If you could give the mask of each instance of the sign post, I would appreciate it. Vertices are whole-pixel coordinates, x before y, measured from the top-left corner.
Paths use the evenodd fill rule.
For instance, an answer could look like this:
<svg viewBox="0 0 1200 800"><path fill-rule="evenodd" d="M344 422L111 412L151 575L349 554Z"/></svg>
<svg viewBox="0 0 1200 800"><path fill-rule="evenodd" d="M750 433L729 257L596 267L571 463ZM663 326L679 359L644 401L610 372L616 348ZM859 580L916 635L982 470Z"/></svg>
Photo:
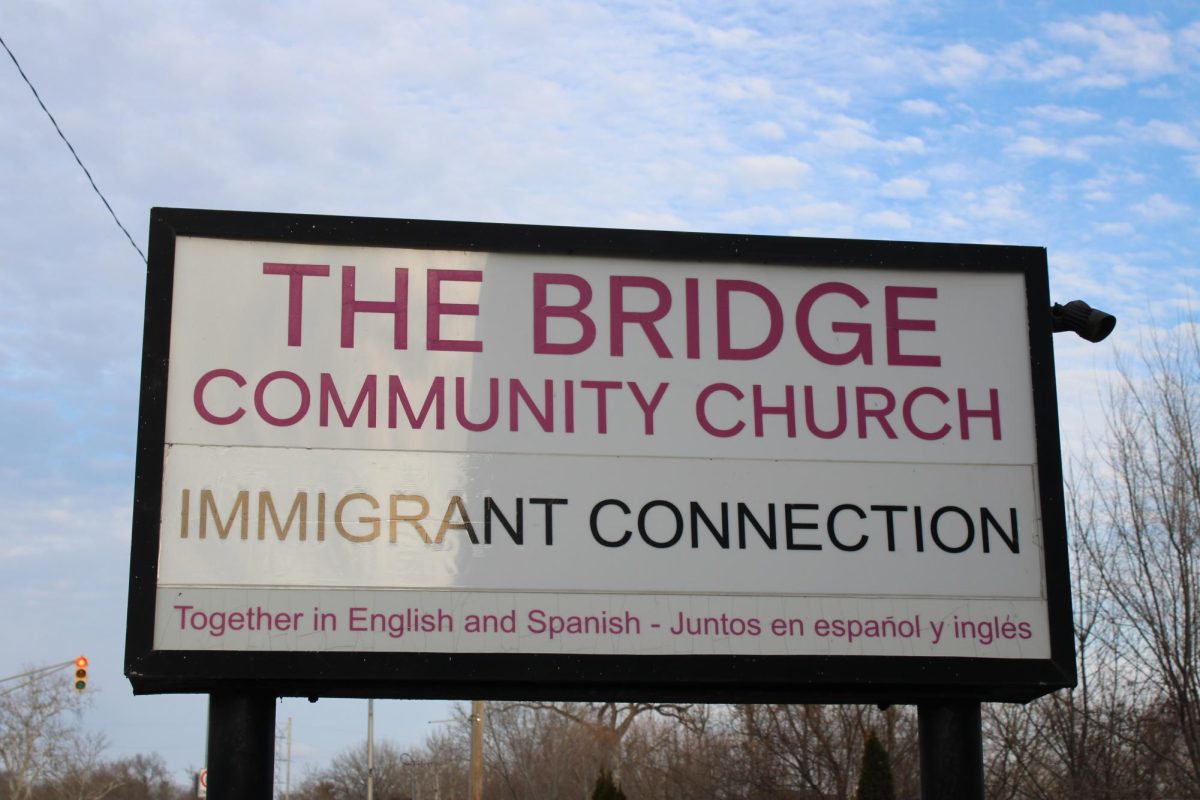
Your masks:
<svg viewBox="0 0 1200 800"><path fill-rule="evenodd" d="M235 800L267 800L274 795L275 696L267 694L228 691L211 693L209 699L209 720L207 748L212 774L213 797Z"/></svg>
<svg viewBox="0 0 1200 800"><path fill-rule="evenodd" d="M1045 255L1039 248L811 239L155 209L152 218L126 670L136 692L249 692L306 696L920 703L1028 700L1076 681Z"/></svg>
<svg viewBox="0 0 1200 800"><path fill-rule="evenodd" d="M918 720L922 800L984 800L984 784L981 707L978 701L932 702L918 704Z"/></svg>

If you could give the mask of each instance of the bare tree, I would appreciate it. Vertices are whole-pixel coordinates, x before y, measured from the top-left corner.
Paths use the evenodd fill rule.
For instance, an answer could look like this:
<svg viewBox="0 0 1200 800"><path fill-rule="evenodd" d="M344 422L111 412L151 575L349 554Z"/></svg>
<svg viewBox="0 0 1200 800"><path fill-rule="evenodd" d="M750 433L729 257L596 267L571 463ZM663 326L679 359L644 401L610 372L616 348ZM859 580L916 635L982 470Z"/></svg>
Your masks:
<svg viewBox="0 0 1200 800"><path fill-rule="evenodd" d="M71 762L83 735L79 722L79 713L86 704L85 696L73 690L69 685L65 671L30 669L28 678L19 683L5 685L0 696L0 765L3 769L3 781L9 800L29 800L35 788L61 777L64 765Z"/></svg>
<svg viewBox="0 0 1200 800"><path fill-rule="evenodd" d="M487 716L486 751L487 786L492 794L517 800L536 797L540 800L574 800L591 798L599 771L607 764L620 764L620 784L629 796L653 800L682 800L695 797L742 798L744 786L739 772L733 768L740 755L740 742L731 726L709 724L713 717L730 715L724 707L610 703L517 703L492 705ZM465 709L461 729L465 738Z"/></svg>
<svg viewBox="0 0 1200 800"><path fill-rule="evenodd" d="M651 800L689 800L700 797L716 800L739 800L748 796L746 777L741 764L742 744L735 718L735 710L728 706L706 707L704 715L693 712L687 725L666 717L652 716L643 718L627 736L625 745L626 769L622 784L629 796Z"/></svg>
<svg viewBox="0 0 1200 800"><path fill-rule="evenodd" d="M486 783L492 794L513 799L532 797L545 798L578 798L594 779L601 754L599 744L590 731L577 723L546 708L523 704L493 704L487 716L485 742ZM465 722L461 726L464 738L467 727Z"/></svg>
<svg viewBox="0 0 1200 800"><path fill-rule="evenodd" d="M330 800L358 800L366 796L368 769L367 760L367 746L365 741L361 744L348 749L334 757L328 768L303 780L296 793L300 797L318 797ZM409 776L400 750L392 743L385 740L375 742L373 756L374 796L380 800L407 800L411 797Z"/></svg>
<svg viewBox="0 0 1200 800"><path fill-rule="evenodd" d="M102 758L107 742L105 735L86 732L76 728L65 732L60 760L53 770L53 783L48 787L53 800L104 800L118 790L125 781L125 776L109 768Z"/></svg>
<svg viewBox="0 0 1200 800"><path fill-rule="evenodd" d="M112 762L105 766L104 770L114 776L119 785L106 800L180 800L185 797L194 796L194 787L178 785L171 777L166 763L161 755L156 753L148 755L139 754Z"/></svg>
<svg viewBox="0 0 1200 800"><path fill-rule="evenodd" d="M539 703L529 702L516 705L551 713L577 724L593 736L599 748L600 763L593 766L591 778L595 778L595 770L602 767L612 772L615 779L620 780L623 759L622 743L636 721L644 715L653 714L672 719L688 725L696 715L701 713L697 707L684 704L650 703L591 702L581 703Z"/></svg>
<svg viewBox="0 0 1200 800"><path fill-rule="evenodd" d="M915 795L918 778L916 719L911 709L895 707L885 709L860 705L747 705L738 707L746 743L746 763L755 767L748 777L764 797L831 798L846 800L854 796L865 742L871 730L876 731L892 761L898 797Z"/></svg>
<svg viewBox="0 0 1200 800"><path fill-rule="evenodd" d="M1200 448L1200 330L1191 323L1144 344L1135 359L1118 364L1119 383L1110 396L1107 417L1107 449L1102 460L1086 471L1086 483L1096 509L1079 531L1107 596L1105 606L1111 647L1122 656L1118 671L1110 679L1122 682L1134 696L1150 694L1139 702L1138 741L1150 763L1160 762L1170 774L1155 771L1154 781L1166 792L1181 796L1200 796ZM1160 796L1157 789L1142 796ZM1165 732L1161 723L1170 720Z"/></svg>
<svg viewBox="0 0 1200 800"><path fill-rule="evenodd" d="M93 750L93 756L78 759L68 764L62 775L53 783L45 786L35 794L35 799L58 800L181 800L193 796L191 788L176 784L171 778L165 762L159 754L140 754L113 761L100 761L98 750ZM93 736L91 740L94 748L96 741Z"/></svg>
<svg viewBox="0 0 1200 800"><path fill-rule="evenodd" d="M468 757L464 737L441 731L430 735L423 749L404 752L388 741L376 741L374 748L374 796L379 800L408 800L415 795L424 798L450 798L466 796ZM366 796L367 770L366 741L335 756L328 767L306 773L291 793L296 800L360 800Z"/></svg>
<svg viewBox="0 0 1200 800"><path fill-rule="evenodd" d="M466 797L469 789L469 737L450 728L437 730L427 737L424 748L419 757L429 764L429 771L425 774L426 780L423 784L422 797L437 798L453 798Z"/></svg>
<svg viewBox="0 0 1200 800"><path fill-rule="evenodd" d="M1108 800L1143 797L1145 786L1138 775L1144 764L1135 753L1139 713L1136 692L1123 679L1123 656L1112 635L1112 600L1085 543L1097 519L1095 495L1072 478L1067 485L1073 603L1078 685L1073 689L1060 691L1027 705L993 704L984 706L984 731L988 796L994 800L1024 799L1033 800Z"/></svg>

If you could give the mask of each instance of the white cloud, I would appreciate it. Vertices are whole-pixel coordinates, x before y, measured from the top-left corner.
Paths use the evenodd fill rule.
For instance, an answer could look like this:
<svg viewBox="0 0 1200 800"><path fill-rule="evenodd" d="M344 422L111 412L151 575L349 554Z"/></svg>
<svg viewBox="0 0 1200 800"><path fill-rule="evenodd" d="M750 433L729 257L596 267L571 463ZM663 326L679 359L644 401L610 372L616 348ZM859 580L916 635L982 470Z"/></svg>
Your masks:
<svg viewBox="0 0 1200 800"><path fill-rule="evenodd" d="M1200 57L1200 20L1192 23L1178 33L1177 38L1181 52L1189 58L1194 60Z"/></svg>
<svg viewBox="0 0 1200 800"><path fill-rule="evenodd" d="M809 165L792 156L780 155L756 155L739 157L734 160L735 179L739 183L757 189L787 188L797 186L812 169Z"/></svg>
<svg viewBox="0 0 1200 800"><path fill-rule="evenodd" d="M833 164L823 165L823 170L827 170L831 176L851 182L867 184L877 184L879 179L873 171L856 163Z"/></svg>
<svg viewBox="0 0 1200 800"><path fill-rule="evenodd" d="M1035 158L1061 158L1074 161L1083 161L1089 159L1086 150L1076 144L1069 143L1064 144L1025 134L1009 144L1005 148L1005 152L1011 155Z"/></svg>
<svg viewBox="0 0 1200 800"><path fill-rule="evenodd" d="M936 181L950 183L967 183L975 181L976 172L972 165L959 161L939 161L931 164L924 172Z"/></svg>
<svg viewBox="0 0 1200 800"><path fill-rule="evenodd" d="M926 66L926 76L931 82L956 86L965 85L981 77L989 65L988 57L972 46L964 43L958 43L946 46L928 58Z"/></svg>
<svg viewBox="0 0 1200 800"><path fill-rule="evenodd" d="M1182 124L1157 120L1151 120L1142 127L1142 133L1156 143L1191 151L1200 149L1200 142L1192 129Z"/></svg>
<svg viewBox="0 0 1200 800"><path fill-rule="evenodd" d="M112 542L128 542L128 509L113 499L93 490L91 495L48 495L37 498L4 496L7 509L5 530L0 535L0 561L19 559L33 559L49 556L70 556L77 559L96 558L98 550L112 550Z"/></svg>
<svg viewBox="0 0 1200 800"><path fill-rule="evenodd" d="M770 98L775 94L770 79L755 77L725 78L717 85L717 92L720 97L727 100L764 100Z"/></svg>
<svg viewBox="0 0 1200 800"><path fill-rule="evenodd" d="M1093 253L1074 250L1059 250L1052 254L1049 260L1051 282L1055 292L1067 295L1101 296L1105 295L1106 279L1100 272L1108 268L1106 261L1098 258Z"/></svg>
<svg viewBox="0 0 1200 800"><path fill-rule="evenodd" d="M1046 104L1023 109L1029 114L1040 119L1055 123L1070 124L1084 124L1099 121L1103 117L1099 114L1085 109L1066 107L1050 104Z"/></svg>
<svg viewBox="0 0 1200 800"><path fill-rule="evenodd" d="M685 231L692 227L683 219L676 214L669 212L649 212L630 211L617 215L612 222L612 226L646 230L664 230Z"/></svg>
<svg viewBox="0 0 1200 800"><path fill-rule="evenodd" d="M816 85L811 91L814 96L824 101L829 105L841 108L848 106L852 100L852 96L849 90L820 85Z"/></svg>
<svg viewBox="0 0 1200 800"><path fill-rule="evenodd" d="M773 226L779 225L789 222L789 216L781 207L760 205L752 207L737 209L725 212L721 216L729 224L737 229L755 228L766 225Z"/></svg>
<svg viewBox="0 0 1200 800"><path fill-rule="evenodd" d="M1013 222L1025 219L1028 215L1021 202L1021 196L1025 193L1022 184L1010 183L988 187L977 191L969 191L962 194L956 206L959 211L974 218L991 222Z"/></svg>
<svg viewBox="0 0 1200 800"><path fill-rule="evenodd" d="M1137 74L1161 74L1172 69L1171 53L1172 39L1155 20L1147 18L1140 19L1117 13L1106 12L1097 15L1084 22L1059 23L1050 26L1051 35L1058 40L1088 46L1092 49L1098 61Z"/></svg>
<svg viewBox="0 0 1200 800"><path fill-rule="evenodd" d="M710 42L719 47L739 47L747 45L757 37L756 31L743 27L738 27L727 29L708 27L705 32Z"/></svg>
<svg viewBox="0 0 1200 800"><path fill-rule="evenodd" d="M1133 206L1133 210L1141 216L1153 221L1162 221L1177 218L1189 211L1189 207L1175 202L1162 193L1156 193L1144 201Z"/></svg>
<svg viewBox="0 0 1200 800"><path fill-rule="evenodd" d="M761 138L773 141L781 141L787 138L786 132L783 126L777 122L767 121L763 121L754 124L750 128L753 133Z"/></svg>
<svg viewBox="0 0 1200 800"><path fill-rule="evenodd" d="M1175 68L1171 35L1163 30L1159 22L1151 18L1138 18L1123 14L1105 12L1080 21L1053 23L1048 28L1048 34L1052 39L1065 45L1075 45L1085 52L1085 60L1080 67L1074 83L1080 87L1113 88L1125 85L1131 80L1148 80L1173 72Z"/></svg>
<svg viewBox="0 0 1200 800"><path fill-rule="evenodd" d="M1005 151L1011 154L1035 157L1049 157L1058 155L1058 147L1052 142L1033 136L1022 136L1005 147Z"/></svg>
<svg viewBox="0 0 1200 800"><path fill-rule="evenodd" d="M968 223L964 220L948 212L941 212L938 217L938 224L942 227L946 228L959 229L967 227Z"/></svg>
<svg viewBox="0 0 1200 800"><path fill-rule="evenodd" d="M861 120L839 115L835 120L835 126L821 131L817 134L818 143L841 151L874 150L907 153L919 153L924 151L924 142L918 137L910 135L895 139L881 139L875 136L872 125Z"/></svg>
<svg viewBox="0 0 1200 800"><path fill-rule="evenodd" d="M1057 81L1082 72L1085 68L1085 62L1081 58L1071 55L1056 55L1018 68L1018 72L1025 77L1037 81Z"/></svg>
<svg viewBox="0 0 1200 800"><path fill-rule="evenodd" d="M1125 237L1132 236L1135 232L1134 226L1127 222L1110 222L1106 223L1100 223L1095 226L1096 231L1104 236Z"/></svg>
<svg viewBox="0 0 1200 800"><path fill-rule="evenodd" d="M912 177L902 177L888 181L881 187L880 192L885 197L900 199L913 199L928 196L929 182L923 179Z"/></svg>
<svg viewBox="0 0 1200 800"><path fill-rule="evenodd" d="M1107 202L1112 200L1120 193L1126 191L1129 187L1141 185L1145 180L1145 176L1137 172L1127 171L1116 172L1109 170L1103 170L1094 176L1083 181L1079 185L1078 190L1086 200L1097 202Z"/></svg>
<svg viewBox="0 0 1200 800"><path fill-rule="evenodd" d="M791 210L791 215L794 221L799 222L820 223L843 222L852 220L856 213L854 207L846 203L821 201L807 203L796 207Z"/></svg>
<svg viewBox="0 0 1200 800"><path fill-rule="evenodd" d="M935 102L927 99L918 98L906 100L900 104L900 108L904 113L916 116L931 117L939 116L945 113L942 107Z"/></svg>
<svg viewBox="0 0 1200 800"><path fill-rule="evenodd" d="M912 224L911 218L902 213L890 210L885 211L868 213L864 217L864 222L870 225L900 230L905 230L911 228Z"/></svg>
<svg viewBox="0 0 1200 800"><path fill-rule="evenodd" d="M701 23L680 12L669 11L654 13L656 18L676 29L687 33L699 41L720 48L734 48L745 47L760 38L759 32L749 27L738 25L729 28Z"/></svg>

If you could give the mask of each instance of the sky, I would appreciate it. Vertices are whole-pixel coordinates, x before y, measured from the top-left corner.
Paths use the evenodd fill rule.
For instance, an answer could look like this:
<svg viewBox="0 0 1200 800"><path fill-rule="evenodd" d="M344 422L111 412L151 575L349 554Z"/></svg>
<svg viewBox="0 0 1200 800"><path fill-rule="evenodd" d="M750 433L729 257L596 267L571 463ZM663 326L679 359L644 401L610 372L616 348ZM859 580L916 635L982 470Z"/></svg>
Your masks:
<svg viewBox="0 0 1200 800"><path fill-rule="evenodd" d="M1054 300L1082 299L1121 318L1116 336L1098 346L1059 336L1055 343L1064 441L1070 453L1098 424L1098 403L1115 352L1187 317L1200 278L1197 182L1200 177L1200 11L1194 3L837 0L649 2L199 2L11 0L0 14L0 33L142 251L153 206L876 239L1017 244L1047 247ZM110 737L109 756L159 751L179 777L204 761L204 697L134 697L122 672L145 265L102 204L7 56L0 58L0 437L0 676L88 654L96 692L85 723ZM293 776L364 738L366 702L284 700L276 715L294 720ZM376 736L413 746L451 713L447 703L386 701L376 705Z"/></svg>

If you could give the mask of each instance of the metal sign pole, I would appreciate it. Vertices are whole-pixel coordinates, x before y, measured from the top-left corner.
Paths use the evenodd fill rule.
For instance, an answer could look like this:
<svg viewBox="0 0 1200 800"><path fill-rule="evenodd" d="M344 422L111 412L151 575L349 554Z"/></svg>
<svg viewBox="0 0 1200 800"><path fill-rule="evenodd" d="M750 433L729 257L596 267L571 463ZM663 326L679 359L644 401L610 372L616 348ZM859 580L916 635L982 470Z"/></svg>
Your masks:
<svg viewBox="0 0 1200 800"><path fill-rule="evenodd" d="M272 800L274 787L275 701L274 695L229 692L209 694L209 711L208 752L211 795L226 800Z"/></svg>
<svg viewBox="0 0 1200 800"><path fill-rule="evenodd" d="M980 702L931 702L918 704L919 743L922 800L984 800L981 706Z"/></svg>

